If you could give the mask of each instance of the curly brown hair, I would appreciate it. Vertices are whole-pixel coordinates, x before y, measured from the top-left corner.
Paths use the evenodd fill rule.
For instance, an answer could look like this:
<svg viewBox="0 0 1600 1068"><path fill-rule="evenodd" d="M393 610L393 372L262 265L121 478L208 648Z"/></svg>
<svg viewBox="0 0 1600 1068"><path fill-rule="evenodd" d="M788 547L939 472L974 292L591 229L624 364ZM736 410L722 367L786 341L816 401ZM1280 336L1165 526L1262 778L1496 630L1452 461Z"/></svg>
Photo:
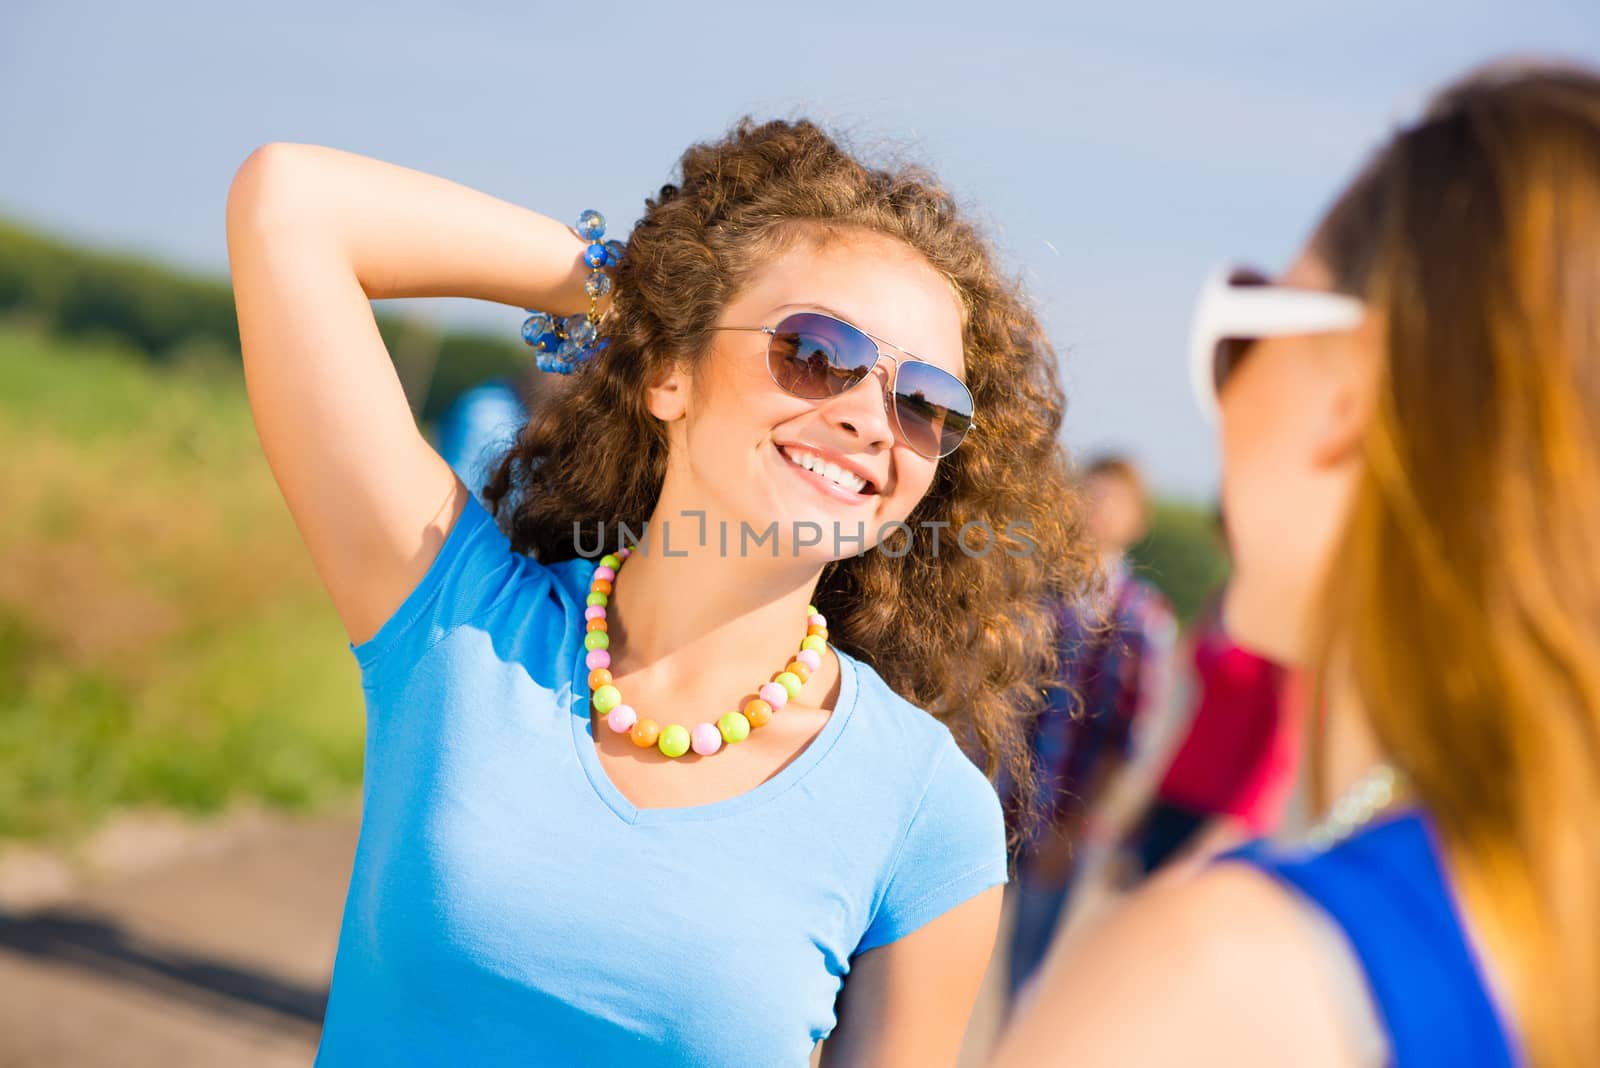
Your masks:
<svg viewBox="0 0 1600 1068"><path fill-rule="evenodd" d="M646 406L647 383L672 360L692 364L705 356L719 315L765 262L796 243L865 231L903 241L950 281L963 309L966 378L982 422L955 453L940 461L931 488L909 517L911 547L903 556L873 551L827 564L813 599L829 620L830 642L871 665L896 692L944 722L968 748L981 750L991 778L1004 771L1025 795L1032 785L1025 728L1055 674L1053 598L1084 588L1094 569L1059 433L1064 407L1055 354L1016 281L1000 276L987 243L943 188L917 167L866 167L811 121L743 121L719 141L694 145L681 157L681 182L663 186L630 236L602 333L609 344L535 413L484 489L494 513L510 512L507 532L516 548L549 563L577 555L575 529L599 530L600 543L615 544L619 523L639 531L657 503L667 465L668 437ZM936 522L1000 532L1023 523L1034 548L997 533L984 556L932 551Z"/></svg>

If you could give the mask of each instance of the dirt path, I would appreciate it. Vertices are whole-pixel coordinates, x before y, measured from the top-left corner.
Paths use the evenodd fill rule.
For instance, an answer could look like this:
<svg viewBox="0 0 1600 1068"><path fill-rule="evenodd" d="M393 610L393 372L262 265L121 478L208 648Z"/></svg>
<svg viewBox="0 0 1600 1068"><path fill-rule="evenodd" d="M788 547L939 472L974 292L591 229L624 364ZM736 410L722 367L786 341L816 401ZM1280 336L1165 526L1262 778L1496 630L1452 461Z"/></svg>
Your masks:
<svg viewBox="0 0 1600 1068"><path fill-rule="evenodd" d="M302 823L272 822L230 843L138 874L87 886L44 908L0 910L0 1068L57 1068L108 1065L130 1068L303 1068L311 1062L318 1036L356 833L353 817ZM999 995L991 975L979 1004L962 1065L974 1065L993 1032Z"/></svg>
<svg viewBox="0 0 1600 1068"><path fill-rule="evenodd" d="M343 818L318 822L273 824L226 848L175 861L158 869L82 889L45 908L0 913L0 1068L92 1065L267 1068L309 1065L316 1046L355 836L355 821Z"/></svg>

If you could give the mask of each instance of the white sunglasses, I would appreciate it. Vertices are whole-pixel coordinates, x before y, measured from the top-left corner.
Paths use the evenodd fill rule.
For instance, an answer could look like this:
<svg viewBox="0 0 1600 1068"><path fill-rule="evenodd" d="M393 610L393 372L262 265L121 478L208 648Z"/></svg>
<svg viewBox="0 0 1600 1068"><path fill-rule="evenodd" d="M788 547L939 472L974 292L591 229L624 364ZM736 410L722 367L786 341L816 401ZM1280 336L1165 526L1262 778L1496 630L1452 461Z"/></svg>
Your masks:
<svg viewBox="0 0 1600 1068"><path fill-rule="evenodd" d="M1365 316L1365 306L1361 300L1337 293L1275 286L1259 270L1227 265L1215 271L1204 286L1196 306L1190 340L1190 375L1197 400L1210 421L1216 421L1220 413L1219 395L1223 385L1256 340L1271 337L1336 332L1355 328Z"/></svg>

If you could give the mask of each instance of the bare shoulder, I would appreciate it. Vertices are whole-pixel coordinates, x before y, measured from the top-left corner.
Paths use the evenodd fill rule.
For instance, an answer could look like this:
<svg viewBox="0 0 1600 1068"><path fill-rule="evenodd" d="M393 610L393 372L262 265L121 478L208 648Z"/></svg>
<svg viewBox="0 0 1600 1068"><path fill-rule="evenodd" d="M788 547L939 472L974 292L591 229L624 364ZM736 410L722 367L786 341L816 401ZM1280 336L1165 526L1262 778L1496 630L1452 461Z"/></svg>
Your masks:
<svg viewBox="0 0 1600 1068"><path fill-rule="evenodd" d="M1186 1064L1194 1066L1267 1064L1348 1065L1350 1061L1322 943L1302 901L1262 872L1241 863L1221 862L1194 873L1158 878L1103 920L1054 947L992 1063L997 1066Z"/></svg>

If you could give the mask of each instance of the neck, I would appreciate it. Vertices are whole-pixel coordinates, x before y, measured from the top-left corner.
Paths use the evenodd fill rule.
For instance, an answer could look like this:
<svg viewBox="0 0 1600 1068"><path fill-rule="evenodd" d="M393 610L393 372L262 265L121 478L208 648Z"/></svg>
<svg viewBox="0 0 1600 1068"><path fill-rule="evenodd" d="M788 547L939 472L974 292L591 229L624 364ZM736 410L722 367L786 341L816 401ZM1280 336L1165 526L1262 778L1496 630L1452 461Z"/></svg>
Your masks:
<svg viewBox="0 0 1600 1068"><path fill-rule="evenodd" d="M1329 699L1321 756L1324 772L1326 802L1338 797L1377 765L1388 759L1371 727L1368 712L1350 684L1334 687Z"/></svg>
<svg viewBox="0 0 1600 1068"><path fill-rule="evenodd" d="M632 554L619 573L612 599L613 671L619 675L645 668L667 685L706 674L712 665L734 665L745 675L754 664L758 672L777 670L793 653L805 628L806 606L810 602L820 573L814 560L796 556L784 545L775 557L771 543L740 545L740 524L724 521L711 510L670 510L658 505Z"/></svg>

